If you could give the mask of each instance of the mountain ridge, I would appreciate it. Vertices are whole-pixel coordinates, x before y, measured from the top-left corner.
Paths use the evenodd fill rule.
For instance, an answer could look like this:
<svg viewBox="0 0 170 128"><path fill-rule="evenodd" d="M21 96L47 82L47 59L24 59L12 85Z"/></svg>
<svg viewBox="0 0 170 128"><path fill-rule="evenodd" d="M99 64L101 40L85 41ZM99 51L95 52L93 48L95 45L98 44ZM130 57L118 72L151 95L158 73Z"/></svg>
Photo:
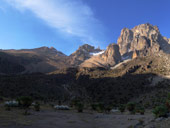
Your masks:
<svg viewBox="0 0 170 128"><path fill-rule="evenodd" d="M117 43L113 43L108 46L106 50L101 50L100 48L96 48L88 44L85 44L81 46L73 53L68 56L52 47L43 47L31 49L24 49L16 50L12 49L8 50L0 50L0 51L5 53L11 56L16 59L7 60L8 58L3 60L3 64L5 60L11 63L14 63L9 61L15 61L15 65L16 64L23 66L25 69L25 71L19 73L31 73L35 72L48 73L53 72L61 69L74 67L75 68L85 68L83 67L91 68L95 68L100 67L108 69L128 59L132 60L138 57L151 56L155 54L159 54L161 52L165 53L165 56L170 54L170 39L167 38L161 35L158 27L147 23L145 24L141 24L131 29L123 28L119 37Z"/></svg>

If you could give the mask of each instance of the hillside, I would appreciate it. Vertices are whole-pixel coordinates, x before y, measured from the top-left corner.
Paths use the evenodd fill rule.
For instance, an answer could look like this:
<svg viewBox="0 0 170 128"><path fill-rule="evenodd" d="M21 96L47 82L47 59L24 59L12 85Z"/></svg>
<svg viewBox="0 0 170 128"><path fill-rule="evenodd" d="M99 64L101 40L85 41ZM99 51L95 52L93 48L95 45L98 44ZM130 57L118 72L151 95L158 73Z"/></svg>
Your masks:
<svg viewBox="0 0 170 128"><path fill-rule="evenodd" d="M32 95L34 98L46 100L59 99L67 101L76 98L80 98L86 101L100 101L108 103L110 102L121 103L125 103L135 97L149 93L156 90L156 86L160 84L160 82L165 83L160 87L166 92L169 90L168 84L170 72L170 56L168 53L169 42L161 35L157 27L149 24L143 24L136 27L131 30L123 29L118 40L118 44L110 44L105 51L86 44L82 46L71 55L67 56L53 48L44 47L40 48L27 50L28 49L18 50L2 50L1 56L2 60L1 65L1 71L0 84L1 95L7 97L17 97L21 95ZM29 74L34 72L47 73L45 74ZM12 65L9 69L5 68L6 64ZM134 36L137 32L139 36ZM3 74L8 74L8 76L3 76ZM131 50L125 50L129 48ZM9 75L13 73L13 76Z"/></svg>

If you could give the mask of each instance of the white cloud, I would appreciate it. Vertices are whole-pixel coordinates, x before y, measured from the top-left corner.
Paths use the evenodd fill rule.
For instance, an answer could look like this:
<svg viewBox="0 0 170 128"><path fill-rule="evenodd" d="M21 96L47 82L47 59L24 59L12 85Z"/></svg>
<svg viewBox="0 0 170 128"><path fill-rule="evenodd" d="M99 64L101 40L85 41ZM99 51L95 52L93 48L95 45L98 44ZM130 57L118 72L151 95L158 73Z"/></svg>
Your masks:
<svg viewBox="0 0 170 128"><path fill-rule="evenodd" d="M93 45L98 45L99 40L97 39L101 37L103 30L103 28L99 21L95 18L94 19L94 14L91 8L84 3L80 0L5 0L6 2L14 7L20 11L23 12L27 10L31 11L33 13L38 17L46 22L51 26L67 34L79 37L81 40L86 42L87 43L93 43Z"/></svg>

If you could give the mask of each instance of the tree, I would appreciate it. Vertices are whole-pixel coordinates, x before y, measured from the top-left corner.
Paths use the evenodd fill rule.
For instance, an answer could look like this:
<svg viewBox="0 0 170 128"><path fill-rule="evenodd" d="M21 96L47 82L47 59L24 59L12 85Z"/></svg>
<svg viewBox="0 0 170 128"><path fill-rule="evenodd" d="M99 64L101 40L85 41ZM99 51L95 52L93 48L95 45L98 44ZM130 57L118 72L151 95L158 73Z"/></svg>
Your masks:
<svg viewBox="0 0 170 128"><path fill-rule="evenodd" d="M134 114L135 113L136 103L132 102L129 102L127 105L127 111L128 109L130 113L131 111L131 114Z"/></svg>
<svg viewBox="0 0 170 128"><path fill-rule="evenodd" d="M119 109L119 110L122 114L125 110L126 106L123 104L121 104L118 109Z"/></svg>
<svg viewBox="0 0 170 128"><path fill-rule="evenodd" d="M80 102L79 101L76 105L76 107L78 111L79 112L83 112L84 106L84 104Z"/></svg>
<svg viewBox="0 0 170 128"><path fill-rule="evenodd" d="M34 107L35 111L40 111L40 103L39 102L35 102Z"/></svg>
<svg viewBox="0 0 170 128"><path fill-rule="evenodd" d="M166 117L167 115L168 110L167 110L166 106L162 105L161 106L157 106L153 111L153 114L157 117Z"/></svg>
<svg viewBox="0 0 170 128"><path fill-rule="evenodd" d="M27 96L23 96L18 99L21 106L21 107L25 109L24 115L28 115L29 113L28 112L29 108L31 105L33 101L31 97Z"/></svg>

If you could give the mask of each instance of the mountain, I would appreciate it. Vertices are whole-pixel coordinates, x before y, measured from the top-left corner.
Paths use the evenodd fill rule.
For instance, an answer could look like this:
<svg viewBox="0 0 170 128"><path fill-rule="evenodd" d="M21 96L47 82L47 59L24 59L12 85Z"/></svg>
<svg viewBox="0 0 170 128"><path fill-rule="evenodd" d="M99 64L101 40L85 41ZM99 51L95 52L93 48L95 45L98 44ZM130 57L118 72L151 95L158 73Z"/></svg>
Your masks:
<svg viewBox="0 0 170 128"><path fill-rule="evenodd" d="M9 64L11 68L6 72L7 74L12 73L36 73L34 72L47 73L54 72L57 70L69 68L73 67L76 68L78 67L83 68L95 68L100 67L108 69L113 67L118 66L122 63L125 63L126 60L132 60L139 57L151 56L164 54L164 56L168 56L170 52L170 39L167 38L161 35L159 28L148 23L142 24L130 29L126 28L122 29L120 36L118 39L117 44L110 44L105 51L100 49L101 48L96 48L90 45L86 44L81 46L73 53L69 56L66 55L52 47L50 48L46 47L42 47L33 49L9 50L0 50L1 63L1 67L5 67L6 64ZM15 71L14 67L23 67L17 71ZM5 70L1 71L0 69L0 73L4 74L7 68L2 68Z"/></svg>
<svg viewBox="0 0 170 128"><path fill-rule="evenodd" d="M86 67L90 68L95 67L101 67L106 68L112 66L114 66L120 62L121 62L121 56L119 50L119 46L116 44L110 44L107 48L107 50L101 54L96 56L94 56L87 60L83 62L80 66L81 67Z"/></svg>
<svg viewBox="0 0 170 128"><path fill-rule="evenodd" d="M104 51L94 47L87 44L84 45L79 47L79 49L69 56L67 56L61 52L57 50L53 47L49 48L50 47L42 47L33 49L29 49L13 50L14 49L8 50L0 50L0 57L1 61L0 66L3 70L2 72L0 69L0 73L8 74L27 73L33 73L37 72L42 73L49 73L54 71L71 67L76 67L80 65L83 62L91 57L99 54L103 52L105 52ZM4 69L8 69L7 65L6 65L8 62L8 66L12 67L16 67L16 65L20 67L22 66L22 70L16 71L15 70L17 69L12 68L7 71L7 70Z"/></svg>
<svg viewBox="0 0 170 128"><path fill-rule="evenodd" d="M170 90L170 60L169 39L161 35L158 27L148 24L143 24L137 26L132 29L123 29L119 38L117 44L110 44L105 51L99 49L96 49L92 46L86 44L82 46L71 55L67 56L53 48L44 47L40 48L27 50L28 49L18 50L1 50L0 55L0 85L1 95L5 97L12 97L12 98L24 95L28 95L33 97L36 99L42 99L46 101L58 100L67 101L78 98L87 103L101 102L105 104L124 104L144 94L144 97L137 103L143 105L145 98L145 96L149 94L150 102L159 94L164 95ZM37 71L49 74L28 74ZM27 74L7 76L3 74L20 74L22 73L29 73ZM157 101L153 103L148 107L154 107L158 100L154 100Z"/></svg>
<svg viewBox="0 0 170 128"><path fill-rule="evenodd" d="M122 29L120 37L118 39L117 43L119 46L121 55L125 58L134 58L138 56L144 56L156 53L160 51L161 50L166 53L170 53L170 48L169 39L161 35L159 30L157 26L154 26L148 23L146 24L142 24L137 26L132 29L130 29L126 28Z"/></svg>
<svg viewBox="0 0 170 128"><path fill-rule="evenodd" d="M77 50L69 56L70 58L70 63L75 66L75 65L78 66L79 65L86 60L90 58L94 55L95 55L99 54L103 52L104 51L99 48L96 49L96 48L87 44L85 44L81 46L77 49L79 50Z"/></svg>
<svg viewBox="0 0 170 128"><path fill-rule="evenodd" d="M30 73L37 72L46 73L54 71L58 69L60 69L65 68L71 66L67 62L68 57L66 55L52 47L51 48L45 47L39 47L41 48L31 49L11 50L1 50L1 54L0 52L1 58L4 58L4 55L9 56L11 56L5 59L6 62L11 62L10 65L10 66L14 63L23 67L24 67L24 70L21 70L23 71L19 73ZM11 73L13 72L11 71L10 71Z"/></svg>

